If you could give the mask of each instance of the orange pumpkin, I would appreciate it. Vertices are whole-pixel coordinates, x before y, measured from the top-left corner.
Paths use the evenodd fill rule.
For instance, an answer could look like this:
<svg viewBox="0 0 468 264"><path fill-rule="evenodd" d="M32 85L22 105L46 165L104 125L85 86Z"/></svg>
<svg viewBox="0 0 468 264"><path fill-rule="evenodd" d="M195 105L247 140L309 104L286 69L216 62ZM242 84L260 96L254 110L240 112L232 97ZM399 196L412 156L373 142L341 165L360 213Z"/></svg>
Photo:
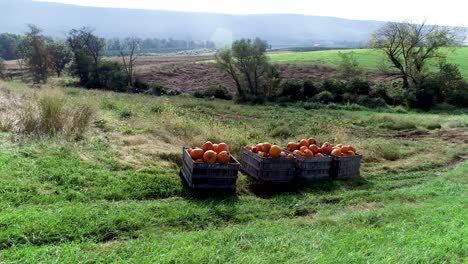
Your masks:
<svg viewBox="0 0 468 264"><path fill-rule="evenodd" d="M226 151L221 151L217 156L217 161L222 164L228 164L230 161L230 154Z"/></svg>
<svg viewBox="0 0 468 264"><path fill-rule="evenodd" d="M309 145L317 144L317 143L316 139L312 138L309 138L308 141Z"/></svg>
<svg viewBox="0 0 468 264"><path fill-rule="evenodd" d="M314 157L314 154L311 150L307 149L303 152L303 153L305 157L311 158L309 157Z"/></svg>
<svg viewBox="0 0 468 264"><path fill-rule="evenodd" d="M263 152L268 153L269 153L270 149L272 145L273 144L267 143L263 143Z"/></svg>
<svg viewBox="0 0 468 264"><path fill-rule="evenodd" d="M217 158L217 154L213 150L210 150L206 151L203 155L203 160L207 163L211 164L216 163Z"/></svg>
<svg viewBox="0 0 468 264"><path fill-rule="evenodd" d="M291 152L292 152L298 149L299 147L297 143L293 142L289 142L287 146L287 150Z"/></svg>
<svg viewBox="0 0 468 264"><path fill-rule="evenodd" d="M309 148L306 146L301 146L299 150L302 152L303 152Z"/></svg>
<svg viewBox="0 0 468 264"><path fill-rule="evenodd" d="M321 153L317 153L316 155L315 153L315 157L323 157L325 156Z"/></svg>
<svg viewBox="0 0 468 264"><path fill-rule="evenodd" d="M213 143L209 141L208 141L204 143L201 148L202 148L202 150L206 152L206 151L210 150L214 150L213 147Z"/></svg>
<svg viewBox="0 0 468 264"><path fill-rule="evenodd" d="M344 156L343 155L340 149L336 148L337 149L333 149L333 152L332 150L331 155L338 157Z"/></svg>
<svg viewBox="0 0 468 264"><path fill-rule="evenodd" d="M191 151L190 155L192 158L192 159L196 160L201 159L203 158L204 152L203 150L199 148L196 148Z"/></svg>
<svg viewBox="0 0 468 264"><path fill-rule="evenodd" d="M248 150L253 151L253 147L249 145L248 144L245 148Z"/></svg>
<svg viewBox="0 0 468 264"><path fill-rule="evenodd" d="M331 153L333 146L333 145L328 142L327 142L323 143L323 144L321 148L321 151L325 153Z"/></svg>
<svg viewBox="0 0 468 264"><path fill-rule="evenodd" d="M225 143L219 143L218 146L218 151L215 151L219 153L223 151L229 152L229 146Z"/></svg>
<svg viewBox="0 0 468 264"><path fill-rule="evenodd" d="M319 152L319 147L317 145L313 144L309 146L309 150L313 152L315 154Z"/></svg>
<svg viewBox="0 0 468 264"><path fill-rule="evenodd" d="M204 163L204 160L202 159L198 159L194 162L200 163Z"/></svg>
<svg viewBox="0 0 468 264"><path fill-rule="evenodd" d="M193 149L192 148L188 148L187 151L189 155L190 155Z"/></svg>
<svg viewBox="0 0 468 264"><path fill-rule="evenodd" d="M300 146L304 146L308 147L309 145L309 141L305 139L301 139L299 145Z"/></svg>
<svg viewBox="0 0 468 264"><path fill-rule="evenodd" d="M280 147L276 145L272 145L269 150L269 153L272 158L276 158L280 157L282 152Z"/></svg>
<svg viewBox="0 0 468 264"><path fill-rule="evenodd" d="M303 153L299 150L295 150L293 153L297 155L303 156Z"/></svg>
<svg viewBox="0 0 468 264"><path fill-rule="evenodd" d="M287 158L294 158L294 155L293 154L289 154L288 153Z"/></svg>
<svg viewBox="0 0 468 264"><path fill-rule="evenodd" d="M214 152L219 153L220 151L218 149L219 145L217 144L213 144L213 151L216 151Z"/></svg>
<svg viewBox="0 0 468 264"><path fill-rule="evenodd" d="M264 151L263 148L263 143L258 143L256 146L257 151L258 151L261 152L259 151L263 152Z"/></svg>

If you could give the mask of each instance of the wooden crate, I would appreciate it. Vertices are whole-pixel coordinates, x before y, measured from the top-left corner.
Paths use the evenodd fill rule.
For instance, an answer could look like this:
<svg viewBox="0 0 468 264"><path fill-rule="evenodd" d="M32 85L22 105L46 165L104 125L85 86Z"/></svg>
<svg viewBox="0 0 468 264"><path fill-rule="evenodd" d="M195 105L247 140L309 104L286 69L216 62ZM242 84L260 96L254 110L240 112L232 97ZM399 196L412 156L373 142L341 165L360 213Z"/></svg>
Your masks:
<svg viewBox="0 0 468 264"><path fill-rule="evenodd" d="M229 164L224 164L214 163L216 164L199 163L195 162L187 152L187 148L183 148L183 162L181 170L181 174L187 182L188 186L194 189L219 190L224 190L235 191L236 187L237 176L240 166L239 162L235 158L231 156L231 160Z"/></svg>
<svg viewBox="0 0 468 264"><path fill-rule="evenodd" d="M251 151L244 148L242 151L241 164L241 168L244 173L257 180L261 182L282 183L289 182L294 180L295 174L295 160L291 158L264 158Z"/></svg>
<svg viewBox="0 0 468 264"><path fill-rule="evenodd" d="M330 171L333 158L329 155L325 155L325 157L318 157L308 158L303 156L297 155L288 151L284 151L289 154L291 153L295 156L296 162L296 176L301 179L308 180L319 180L326 179L330 178Z"/></svg>
<svg viewBox="0 0 468 264"><path fill-rule="evenodd" d="M362 157L361 155L354 155L356 156L338 157L333 157L331 165L331 171L330 169L331 177L333 178L342 179L355 178L360 176L360 165Z"/></svg>

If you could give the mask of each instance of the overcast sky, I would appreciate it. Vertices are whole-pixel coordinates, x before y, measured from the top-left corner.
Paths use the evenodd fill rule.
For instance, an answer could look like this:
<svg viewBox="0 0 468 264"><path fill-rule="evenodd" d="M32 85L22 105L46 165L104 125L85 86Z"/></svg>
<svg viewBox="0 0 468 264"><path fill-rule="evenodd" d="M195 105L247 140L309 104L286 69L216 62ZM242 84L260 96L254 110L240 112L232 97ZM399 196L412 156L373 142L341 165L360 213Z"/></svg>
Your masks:
<svg viewBox="0 0 468 264"><path fill-rule="evenodd" d="M217 13L238 14L281 13L289 13L338 17L354 19L372 20L395 21L404 20L421 21L426 19L431 23L456 26L468 26L468 0L445 0L441 1L427 0L387 0L383 1L375 0L286 0L279 1L273 0L170 0L38 0L41 1L58 2L72 4L91 6L129 8L151 9Z"/></svg>

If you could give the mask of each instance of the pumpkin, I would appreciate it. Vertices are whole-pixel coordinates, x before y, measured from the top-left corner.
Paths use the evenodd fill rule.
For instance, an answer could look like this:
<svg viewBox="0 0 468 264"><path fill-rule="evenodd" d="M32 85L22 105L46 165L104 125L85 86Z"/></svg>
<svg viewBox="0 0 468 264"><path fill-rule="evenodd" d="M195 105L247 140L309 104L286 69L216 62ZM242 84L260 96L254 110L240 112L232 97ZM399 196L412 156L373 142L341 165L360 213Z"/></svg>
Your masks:
<svg viewBox="0 0 468 264"><path fill-rule="evenodd" d="M313 152L315 154L319 153L319 147L317 145L313 144L312 144L309 146L309 150Z"/></svg>
<svg viewBox="0 0 468 264"><path fill-rule="evenodd" d="M280 147L276 145L272 145L269 150L270 157L275 158L279 158L281 155L282 151Z"/></svg>
<svg viewBox="0 0 468 264"><path fill-rule="evenodd" d="M287 150L291 152L292 152L298 149L299 147L299 145L297 143L293 142L289 142L287 146Z"/></svg>
<svg viewBox="0 0 468 264"><path fill-rule="evenodd" d="M193 149L190 153L190 157L191 155L192 159L196 160L201 159L203 158L204 152L203 150L199 148L197 148Z"/></svg>
<svg viewBox="0 0 468 264"><path fill-rule="evenodd" d="M204 143L201 148L202 148L202 150L206 152L206 151L210 150L214 150L213 147L213 143L209 141L208 141Z"/></svg>
<svg viewBox="0 0 468 264"><path fill-rule="evenodd" d="M215 152L219 153L223 151L229 152L229 146L225 143L219 143L217 149L218 151Z"/></svg>
<svg viewBox="0 0 468 264"><path fill-rule="evenodd" d="M212 150L210 150L206 151L203 155L203 160L207 163L211 164L216 163L217 157L217 153Z"/></svg>
<svg viewBox="0 0 468 264"><path fill-rule="evenodd" d="M217 156L217 161L221 164L228 164L230 162L230 158L231 158L229 153L226 151L221 151Z"/></svg>

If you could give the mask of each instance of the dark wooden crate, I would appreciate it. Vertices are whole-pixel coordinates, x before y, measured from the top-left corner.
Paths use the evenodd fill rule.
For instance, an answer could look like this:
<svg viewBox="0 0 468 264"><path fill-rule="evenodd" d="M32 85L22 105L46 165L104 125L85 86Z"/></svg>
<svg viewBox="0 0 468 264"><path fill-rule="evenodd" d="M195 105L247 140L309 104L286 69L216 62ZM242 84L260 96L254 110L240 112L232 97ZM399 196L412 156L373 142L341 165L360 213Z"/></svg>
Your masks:
<svg viewBox="0 0 468 264"><path fill-rule="evenodd" d="M334 178L341 179L345 179L359 177L360 175L360 165L362 157L361 155L354 155L356 156L337 157L333 157L331 165L331 171L330 169L331 177Z"/></svg>
<svg viewBox="0 0 468 264"><path fill-rule="evenodd" d="M286 150L284 151L288 154L292 153L295 157L296 161L296 176L301 179L308 180L317 180L326 179L330 178L330 172L332 161L332 157L326 154L325 157L314 157L309 158L295 154Z"/></svg>
<svg viewBox="0 0 468 264"><path fill-rule="evenodd" d="M291 158L264 158L251 151L244 148L242 151L241 164L241 170L251 177L259 181L263 182L282 183L289 182L294 180L295 174L295 160Z"/></svg>
<svg viewBox="0 0 468 264"><path fill-rule="evenodd" d="M234 191L236 188L237 175L241 164L231 156L230 164L224 164L214 163L216 164L199 163L195 162L187 152L187 148L183 148L183 162L181 172L189 187L194 189L221 190L227 190Z"/></svg>

